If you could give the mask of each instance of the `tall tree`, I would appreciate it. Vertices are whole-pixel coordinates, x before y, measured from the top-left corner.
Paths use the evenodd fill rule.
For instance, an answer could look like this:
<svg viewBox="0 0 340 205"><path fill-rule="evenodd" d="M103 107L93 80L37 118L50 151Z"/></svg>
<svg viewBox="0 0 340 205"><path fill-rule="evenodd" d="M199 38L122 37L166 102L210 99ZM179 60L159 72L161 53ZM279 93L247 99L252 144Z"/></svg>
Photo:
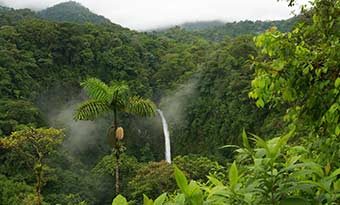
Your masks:
<svg viewBox="0 0 340 205"><path fill-rule="evenodd" d="M45 172L49 168L45 162L46 157L56 152L56 148L63 143L64 135L61 130L59 130L52 128L46 129L42 128L36 129L32 128L28 128L17 132L13 132L11 136L0 139L0 147L7 149L11 149L24 158L27 165L34 170L34 172L36 179L36 196L37 194L36 203L38 205L42 204L41 190L46 180Z"/></svg>
<svg viewBox="0 0 340 205"><path fill-rule="evenodd" d="M108 136L109 142L112 147L116 157L115 171L116 175L116 183L115 181L116 194L119 194L119 161L120 155L124 148L121 142L122 136L118 129L118 113L123 112L145 117L154 115L156 110L155 104L151 101L147 99L144 99L138 96L132 96L129 88L126 84L119 82L112 82L111 85L107 85L99 79L94 78L90 78L87 80L80 84L85 90L90 98L90 99L80 104L75 113L74 118L77 120L93 120L103 115L104 114L113 113L113 122L112 126L108 131Z"/></svg>
<svg viewBox="0 0 340 205"><path fill-rule="evenodd" d="M307 23L300 23L292 32L284 33L278 32L275 28L256 38L256 44L262 48L262 55L258 61L254 63L256 70L256 75L252 83L253 90L250 94L251 97L257 100L256 104L260 107L264 107L266 104L287 106L287 110L285 120L295 125L303 131L299 132L304 136L308 133L309 138L307 144L313 144L312 148L317 150L315 157L319 158L321 163L331 163L332 167L340 166L339 162L340 110L340 57L339 53L340 45L340 0L316 0L311 2L314 7L311 9L312 15L312 21Z"/></svg>

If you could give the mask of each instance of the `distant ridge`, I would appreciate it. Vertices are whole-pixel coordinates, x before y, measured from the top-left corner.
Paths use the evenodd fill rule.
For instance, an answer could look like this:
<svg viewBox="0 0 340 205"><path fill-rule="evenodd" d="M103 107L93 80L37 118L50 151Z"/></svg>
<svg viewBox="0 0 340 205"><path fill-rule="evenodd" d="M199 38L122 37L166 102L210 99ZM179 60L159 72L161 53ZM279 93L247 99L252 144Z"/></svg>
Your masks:
<svg viewBox="0 0 340 205"><path fill-rule="evenodd" d="M192 31L195 30L199 30L211 28L211 27L222 26L226 23L224 22L219 20L216 20L212 21L205 21L187 22L180 25L181 28L186 28L184 29Z"/></svg>
<svg viewBox="0 0 340 205"><path fill-rule="evenodd" d="M0 5L0 27L6 25L11 25L11 26L15 25L20 22L20 21L29 19L33 19L37 18L35 12L29 9L15 9Z"/></svg>
<svg viewBox="0 0 340 205"><path fill-rule="evenodd" d="M74 1L69 1L67 2L61 3L40 11L37 13L39 17L47 20L61 22L82 23L88 23L86 22L97 24L109 24L112 22L111 21L103 16L99 15L96 14L90 11L90 10L79 3Z"/></svg>
<svg viewBox="0 0 340 205"><path fill-rule="evenodd" d="M0 11L7 10L5 11L11 10L11 8L4 6L3 3L0 2Z"/></svg>
<svg viewBox="0 0 340 205"><path fill-rule="evenodd" d="M248 20L235 22L211 21L205 21L189 22L173 27L162 29L152 31L164 36L181 41L184 39L178 39L178 37L183 38L185 35L184 41L190 39L194 36L201 37L211 41L222 41L226 36L234 38L235 37L248 34L252 35L256 35L260 34L273 27L276 27L279 31L283 32L287 32L292 30L295 24L296 24L306 17L299 15L286 20L266 21L252 21ZM181 35L178 34L181 33Z"/></svg>

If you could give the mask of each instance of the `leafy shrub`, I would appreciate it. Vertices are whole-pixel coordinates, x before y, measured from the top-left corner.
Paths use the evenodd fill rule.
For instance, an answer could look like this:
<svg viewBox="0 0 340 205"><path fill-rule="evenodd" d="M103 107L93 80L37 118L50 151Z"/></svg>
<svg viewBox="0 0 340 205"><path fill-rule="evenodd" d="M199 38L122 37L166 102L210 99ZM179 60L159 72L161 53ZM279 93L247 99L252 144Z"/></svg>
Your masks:
<svg viewBox="0 0 340 205"><path fill-rule="evenodd" d="M214 173L221 172L224 168L215 161L213 161L206 157L200 156L199 155L189 154L191 155L177 156L174 158L173 163L186 173L190 179L202 181L206 181L207 177L210 173Z"/></svg>
<svg viewBox="0 0 340 205"><path fill-rule="evenodd" d="M144 194L153 198L154 198L164 192L173 192L176 188L175 178L174 178L172 165L168 164L165 160L160 162L151 162L146 166L139 169L135 177L128 184L131 196L134 198L140 197Z"/></svg>
<svg viewBox="0 0 340 205"><path fill-rule="evenodd" d="M5 205L21 205L26 204L25 201L34 195L34 188L30 186L23 182L16 182L7 178L6 176L2 175L0 175L0 204Z"/></svg>

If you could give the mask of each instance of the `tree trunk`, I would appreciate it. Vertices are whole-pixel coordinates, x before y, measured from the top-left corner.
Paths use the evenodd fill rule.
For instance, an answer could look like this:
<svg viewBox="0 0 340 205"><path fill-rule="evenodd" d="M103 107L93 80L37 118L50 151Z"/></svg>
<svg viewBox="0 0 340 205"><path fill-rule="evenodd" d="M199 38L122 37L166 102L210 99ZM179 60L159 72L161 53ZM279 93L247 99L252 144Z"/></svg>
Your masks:
<svg viewBox="0 0 340 205"><path fill-rule="evenodd" d="M115 168L115 183L116 195L118 195L120 191L119 188L119 142L117 141L119 141L116 137L115 142L115 147L116 151L115 155L116 159ZM115 109L114 112L114 135L116 134L117 126L118 128L117 123L118 123L117 120L117 109Z"/></svg>
<svg viewBox="0 0 340 205"><path fill-rule="evenodd" d="M41 195L42 179L42 165L40 162L38 166L37 165L35 172L36 170L36 179L37 181L36 186L37 202L36 200L37 205L42 205Z"/></svg>
<svg viewBox="0 0 340 205"><path fill-rule="evenodd" d="M115 178L116 182L115 180L116 195L118 195L120 190L118 189L120 188L119 185L119 153L116 153L116 157L115 170Z"/></svg>

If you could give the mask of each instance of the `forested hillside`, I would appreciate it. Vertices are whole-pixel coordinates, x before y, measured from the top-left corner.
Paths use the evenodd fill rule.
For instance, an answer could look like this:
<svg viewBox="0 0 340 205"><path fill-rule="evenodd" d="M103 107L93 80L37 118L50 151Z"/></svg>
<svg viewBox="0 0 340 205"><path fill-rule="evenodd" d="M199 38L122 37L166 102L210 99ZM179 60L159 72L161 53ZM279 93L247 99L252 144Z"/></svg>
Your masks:
<svg viewBox="0 0 340 205"><path fill-rule="evenodd" d="M87 8L76 2L72 1L68 1L68 2L61 3L49 8L43 10L38 12L38 16L45 19L53 21L63 22L82 23L88 22L96 24L107 24L111 23L110 20L109 20L102 16L93 13Z"/></svg>
<svg viewBox="0 0 340 205"><path fill-rule="evenodd" d="M223 26L225 23L221 21L216 20L214 21L205 21L189 22L181 24L181 27L191 31L196 30L201 30L210 28L219 26Z"/></svg>
<svg viewBox="0 0 340 205"><path fill-rule="evenodd" d="M307 22L310 14L306 13L299 16L296 16L286 20L272 21L252 21L248 20L244 21L224 23L220 21L194 22L192 23L185 23L176 27L171 28L162 30L161 32L166 34L175 30L181 29L185 31L189 31L190 34L204 38L211 41L222 41L226 36L234 38L241 35L248 35L246 34L256 35L260 34L273 27L276 27L279 31L283 32L287 32L292 30L297 23L302 21Z"/></svg>
<svg viewBox="0 0 340 205"><path fill-rule="evenodd" d="M37 13L27 9L0 9L0 204L7 205L49 204L76 205L137 204L188 204L193 205L214 204L339 204L339 145L340 79L339 70L340 4L338 0L315 0L312 8L301 15L285 21L261 22L245 21L212 26L188 24L161 31L143 33L124 28L90 11L76 2L63 3ZM171 140L172 164L163 161L165 147L161 120L155 109L162 110L168 122Z"/></svg>

